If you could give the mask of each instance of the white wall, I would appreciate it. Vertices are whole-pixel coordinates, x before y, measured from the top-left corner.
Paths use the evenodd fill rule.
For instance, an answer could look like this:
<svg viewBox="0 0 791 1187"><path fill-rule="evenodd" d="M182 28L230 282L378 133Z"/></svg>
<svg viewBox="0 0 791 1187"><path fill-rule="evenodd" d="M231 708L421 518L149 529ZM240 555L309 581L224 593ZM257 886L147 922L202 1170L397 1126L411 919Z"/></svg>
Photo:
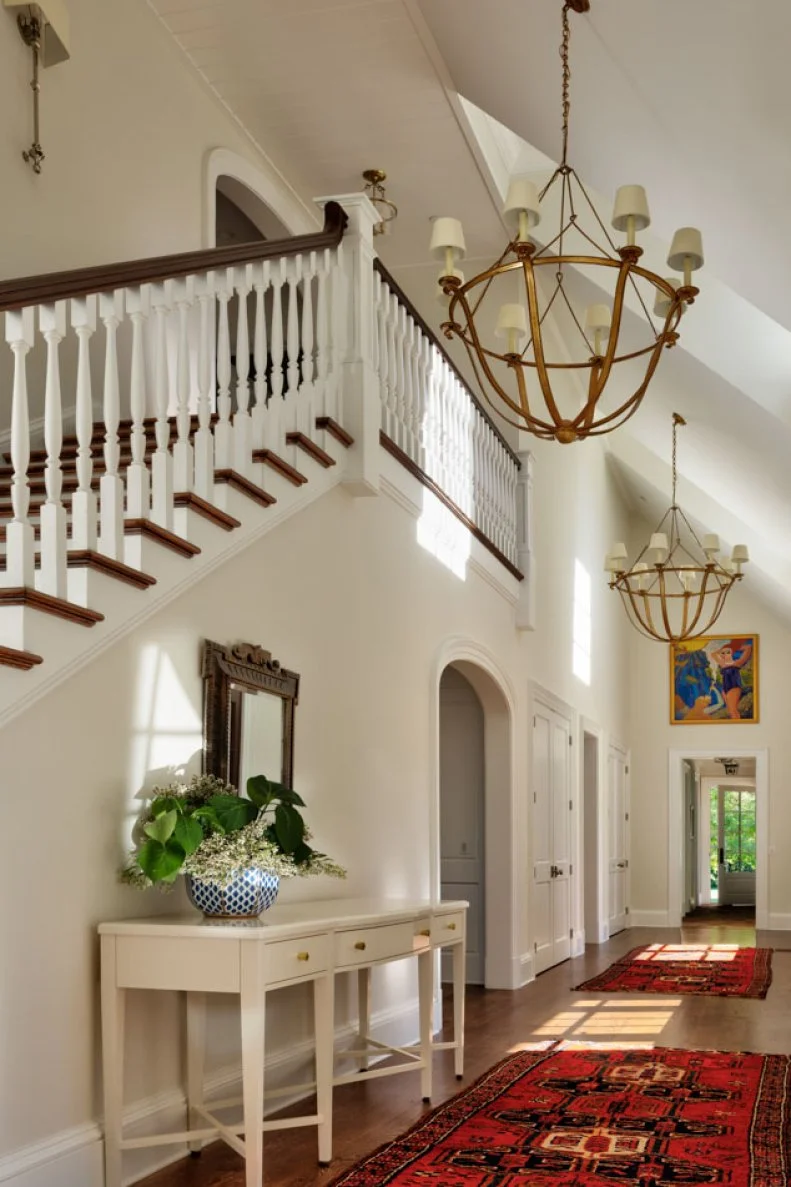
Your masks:
<svg viewBox="0 0 791 1187"><path fill-rule="evenodd" d="M207 152L220 146L244 157L251 165L272 173L273 167L197 74L144 0L68 0L72 33L72 59L42 72L42 143L46 157L39 177L20 158L32 139L31 55L18 36L14 10L0 10L0 279L196 249L204 246L204 173Z"/></svg>
<svg viewBox="0 0 791 1187"><path fill-rule="evenodd" d="M760 637L760 723L752 724L670 725L669 659L667 646L645 640L635 633L631 669L632 707L632 778L633 912L650 912L657 920L668 911L668 750L709 751L727 755L732 750L769 750L769 833L768 908L770 926L791 928L791 871L784 839L791 835L791 807L785 774L791 763L791 733L788 727L788 673L791 662L791 634L786 624L750 593L749 570L742 585L731 593L715 630L719 634L757 633Z"/></svg>
<svg viewBox="0 0 791 1187"><path fill-rule="evenodd" d="M0 766L4 775L4 825L0 838L2 989L0 1111L0 1155L92 1122L99 1110L96 925L101 919L172 910L177 900L118 886L116 876L141 786L194 757L201 746L201 686L198 663L200 639L257 641L302 677L296 722L295 783L306 801L317 844L349 867L348 883L302 881L285 885L284 898L362 893L428 895L429 868L432 675L438 655L449 638L468 638L495 657L515 691L520 768L515 772L519 795L528 800L526 757L528 682L531 675L622 736L626 735L625 638L621 619L600 606L593 685L587 690L570 676L571 575L576 554L596 572L606 540L620 533L618 500L608 480L598 444L545 451L537 459L539 630L520 637L513 625L513 607L491 582L470 568L462 581L416 543L416 520L391 498L354 501L338 488L204 580L52 693L0 735ZM164 995L131 995L127 1099L134 1101L176 1086L179 1072L176 1001ZM277 994L269 1018L278 1045L288 1046L309 1034L310 1016L306 994ZM238 1029L227 1020L216 1035L210 1058L215 1069L237 1058ZM573 503L583 488L601 509L571 547ZM405 987L399 982L374 1000L374 1010L391 1007ZM519 850L526 861L527 836Z"/></svg>

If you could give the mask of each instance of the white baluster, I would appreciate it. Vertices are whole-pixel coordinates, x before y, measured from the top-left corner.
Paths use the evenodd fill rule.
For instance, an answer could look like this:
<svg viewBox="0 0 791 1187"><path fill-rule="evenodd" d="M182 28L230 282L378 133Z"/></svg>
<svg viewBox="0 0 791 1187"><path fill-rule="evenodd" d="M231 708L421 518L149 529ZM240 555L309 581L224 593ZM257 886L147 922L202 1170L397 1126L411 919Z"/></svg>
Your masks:
<svg viewBox="0 0 791 1187"><path fill-rule="evenodd" d="M217 341L217 380L218 386L217 409L218 417L214 428L215 450L215 465L218 470L231 469L233 455L232 438L230 385L232 373L228 306L233 290L233 268L223 270L217 274L217 298L219 306Z"/></svg>
<svg viewBox="0 0 791 1187"><path fill-rule="evenodd" d="M342 243L334 252L330 253L330 270L328 276L328 303L329 309L328 324L330 341L329 348L329 363L324 402L324 413L343 425L342 388L341 376L347 349L349 311L347 303L347 280L344 268L344 249Z"/></svg>
<svg viewBox="0 0 791 1187"><path fill-rule="evenodd" d="M298 428L309 436L314 436L315 424L314 346L315 342L314 319L314 289L313 282L316 271L316 260L315 253L311 253L307 265L303 270L302 291L301 344L301 362L302 382L299 394L298 415Z"/></svg>
<svg viewBox="0 0 791 1187"><path fill-rule="evenodd" d="M253 284L255 295L255 316L253 353L255 374L254 388L255 402L252 413L252 445L255 450L266 447L268 441L267 428L268 415L267 370L268 336L266 313L266 294L270 281L270 265L269 260L255 266Z"/></svg>
<svg viewBox="0 0 791 1187"><path fill-rule="evenodd" d="M382 379L384 386L384 397L386 404L386 434L392 440L397 442L398 436L397 417L398 407L396 387L396 379L397 369L396 364L394 331L392 323L392 310L390 290L383 283L380 307L380 340L382 347Z"/></svg>
<svg viewBox="0 0 791 1187"><path fill-rule="evenodd" d="M317 275L316 300L316 398L315 403L316 411L322 415L330 415L327 409L327 400L328 380L330 364L329 285L330 251L325 249Z"/></svg>
<svg viewBox="0 0 791 1187"><path fill-rule="evenodd" d="M214 388L213 358L215 295L214 289L215 277L212 271L197 279L196 284L199 306L198 375L198 426L194 440L194 472L195 490L198 496L212 502L214 493L214 440L211 430L211 419Z"/></svg>
<svg viewBox="0 0 791 1187"><path fill-rule="evenodd" d="M154 313L154 388L156 449L152 458L152 520L170 532L173 525L173 458L169 449L170 439L170 424L168 418L169 391L167 349L167 322L172 303L172 281L152 286L151 302Z"/></svg>
<svg viewBox="0 0 791 1187"><path fill-rule="evenodd" d="M123 560L124 538L123 528L124 510L124 490L119 471L120 448L118 434L120 419L120 398L117 347L117 329L123 317L124 308L123 293L120 289L114 293L101 294L99 298L99 313L105 328L105 359L103 393L104 449L105 472L100 481L100 551L113 559Z"/></svg>
<svg viewBox="0 0 791 1187"><path fill-rule="evenodd" d="M423 411L424 392L421 377L419 358L420 345L422 337L421 329L414 320L410 318L411 331L410 338L410 356L409 360L412 379L412 403L411 432L413 444L413 457L417 464L421 465L422 452L421 447L421 426Z"/></svg>
<svg viewBox="0 0 791 1187"><path fill-rule="evenodd" d="M11 489L13 520L6 524L6 568L4 584L11 587L32 587L34 583L34 529L28 518L30 495L27 473L30 459L29 408L26 369L26 357L34 342L34 309L30 307L22 310L7 313L5 320L6 340L14 356L14 370L11 418L11 455L13 474Z"/></svg>
<svg viewBox="0 0 791 1187"><path fill-rule="evenodd" d="M278 266L273 267L271 276L273 293L271 335L271 346L272 368L271 377L272 393L269 400L267 421L268 437L268 447L277 454L282 454L285 442L284 417L285 413L283 396L284 382L283 362L284 358L284 333L282 292L285 279L285 260L281 259Z"/></svg>
<svg viewBox="0 0 791 1187"><path fill-rule="evenodd" d="M299 255L292 259L284 261L286 265L288 290L287 325L286 342L287 360L286 431L298 428L296 411L297 407L297 394L299 379L299 333L297 295L297 282L301 271L302 257Z"/></svg>
<svg viewBox="0 0 791 1187"><path fill-rule="evenodd" d="M46 501L40 512L41 534L40 548L41 558L37 586L43 592L62 599L67 599L67 514L62 502L62 476L60 460L63 434L62 429L63 420L59 358L59 346L66 332L66 303L61 301L51 305L41 306L39 310L40 328L47 344L44 435L47 455L45 471Z"/></svg>
<svg viewBox="0 0 791 1187"><path fill-rule="evenodd" d="M173 298L178 317L176 359L176 440L173 446L173 489L180 493L192 491L193 486L193 451L190 439L191 420L190 411L190 372L189 321L190 311L194 303L195 287L195 278L191 276L173 281Z"/></svg>
<svg viewBox="0 0 791 1187"><path fill-rule="evenodd" d="M147 402L146 391L145 333L150 308L150 286L143 285L138 288L126 289L126 306L132 325L132 347L130 385L130 400L131 426L130 434L131 462L127 468L127 515L132 519L149 519L151 510L151 490L150 477L146 461L146 443L145 422Z"/></svg>
<svg viewBox="0 0 791 1187"><path fill-rule="evenodd" d="M79 551L95 551L97 543L98 502L92 486L93 463L92 458L93 412L90 353L90 340L96 328L96 296L71 300L71 323L78 337L78 356L76 390L76 433L78 442L77 471L78 488L72 497L72 527L70 548Z"/></svg>
<svg viewBox="0 0 791 1187"><path fill-rule="evenodd" d="M252 449L249 378L250 366L250 349L248 319L248 296L252 289L253 271L252 265L245 265L234 270L237 296L236 389L236 409L233 422L234 438L234 456L233 467L241 476L249 477L252 464Z"/></svg>

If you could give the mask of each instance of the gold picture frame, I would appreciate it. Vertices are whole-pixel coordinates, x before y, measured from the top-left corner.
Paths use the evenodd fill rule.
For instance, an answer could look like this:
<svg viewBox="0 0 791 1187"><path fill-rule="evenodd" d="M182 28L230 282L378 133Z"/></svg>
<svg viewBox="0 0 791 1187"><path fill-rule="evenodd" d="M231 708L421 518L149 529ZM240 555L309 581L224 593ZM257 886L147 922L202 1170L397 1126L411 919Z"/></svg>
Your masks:
<svg viewBox="0 0 791 1187"><path fill-rule="evenodd" d="M755 724L759 722L759 636L755 634L722 633L670 644L670 723L676 725L718 724L722 725Z"/></svg>

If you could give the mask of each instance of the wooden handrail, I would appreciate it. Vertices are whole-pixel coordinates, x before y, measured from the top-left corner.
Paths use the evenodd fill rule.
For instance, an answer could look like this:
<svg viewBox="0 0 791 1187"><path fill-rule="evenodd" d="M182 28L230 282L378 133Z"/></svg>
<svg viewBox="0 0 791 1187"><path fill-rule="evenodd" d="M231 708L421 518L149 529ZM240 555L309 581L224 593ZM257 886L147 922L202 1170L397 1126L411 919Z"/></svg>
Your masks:
<svg viewBox="0 0 791 1187"><path fill-rule="evenodd" d="M334 248L339 245L348 221L347 215L338 203L330 200L324 208L325 223L322 231L283 239L195 251L29 277L0 282L0 312L144 284L159 282L174 278L242 264Z"/></svg>
<svg viewBox="0 0 791 1187"><path fill-rule="evenodd" d="M379 273L398 301L406 310L424 334L433 344L443 356L454 373L467 392L471 401L493 432L518 469L521 469L521 463L517 454L509 444L489 413L473 392L468 383L449 354L446 348L378 257L374 261L374 269Z"/></svg>

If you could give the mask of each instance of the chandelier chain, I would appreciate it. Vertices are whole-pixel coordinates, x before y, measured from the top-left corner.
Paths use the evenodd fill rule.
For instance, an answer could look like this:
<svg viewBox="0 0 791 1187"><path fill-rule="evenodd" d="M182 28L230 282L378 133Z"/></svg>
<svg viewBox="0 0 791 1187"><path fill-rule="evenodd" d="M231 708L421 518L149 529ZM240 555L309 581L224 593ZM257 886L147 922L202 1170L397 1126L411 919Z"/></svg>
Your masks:
<svg viewBox="0 0 791 1187"><path fill-rule="evenodd" d="M673 412L673 418L672 441L672 503L671 505L674 509L677 505L677 430L679 425L685 425L686 421L680 414Z"/></svg>
<svg viewBox="0 0 791 1187"><path fill-rule="evenodd" d="M562 18L563 37L560 49L560 54L563 66L562 73L562 167L567 166L567 158L571 102L570 97L570 91L571 73L569 61L570 35L570 26L569 15L570 3L564 3Z"/></svg>

